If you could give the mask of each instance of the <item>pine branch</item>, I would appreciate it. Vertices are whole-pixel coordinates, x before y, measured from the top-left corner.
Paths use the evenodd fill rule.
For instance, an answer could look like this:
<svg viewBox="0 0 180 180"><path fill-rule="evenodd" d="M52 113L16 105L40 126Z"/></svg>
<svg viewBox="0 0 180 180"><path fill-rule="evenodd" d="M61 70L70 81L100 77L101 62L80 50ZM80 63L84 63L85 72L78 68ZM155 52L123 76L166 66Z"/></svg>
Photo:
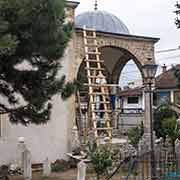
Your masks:
<svg viewBox="0 0 180 180"><path fill-rule="evenodd" d="M64 8L65 4L65 0L38 0L34 1L30 0L2 0L0 3L0 95L5 99L6 103L0 105L0 114L8 113L11 122L16 123L21 123L25 125L32 123L38 124L45 123L50 119L51 107L52 109L51 101L52 97L57 94L63 94L64 90L66 91L66 97L72 94L76 88L73 87L73 83L65 83L65 76L57 80L57 74L61 67L61 60L71 34L72 26L64 23L65 15ZM23 63L29 64L27 66L23 67ZM18 99L19 95L23 100Z"/></svg>

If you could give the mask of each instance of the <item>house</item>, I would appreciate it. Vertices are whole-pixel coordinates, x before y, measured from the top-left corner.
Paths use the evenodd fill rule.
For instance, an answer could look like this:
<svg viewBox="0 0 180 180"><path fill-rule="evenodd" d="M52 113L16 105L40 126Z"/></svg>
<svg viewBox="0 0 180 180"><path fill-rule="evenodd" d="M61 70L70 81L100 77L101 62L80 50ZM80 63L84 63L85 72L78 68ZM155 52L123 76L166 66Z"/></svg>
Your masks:
<svg viewBox="0 0 180 180"><path fill-rule="evenodd" d="M162 68L162 73L156 77L155 85L154 98L154 105L157 106L161 105L163 103L169 103L178 105L179 104L180 106L180 89L178 89L177 84L177 83L176 79L174 75L173 68L172 68L168 70L167 69L166 65L164 64ZM178 68L180 68L180 65L175 66Z"/></svg>
<svg viewBox="0 0 180 180"><path fill-rule="evenodd" d="M142 113L144 109L143 95L143 91L142 87L137 87L133 89L132 88L128 88L119 92L119 95L118 93L120 100L120 108L122 113L128 114L132 113L133 114Z"/></svg>
<svg viewBox="0 0 180 180"><path fill-rule="evenodd" d="M144 112L144 98L143 87L136 87L134 88L130 86L123 90L120 90L119 95L118 93L120 106L119 120L118 125L119 123L119 129L127 129L133 126L135 126L139 125L142 120L143 122ZM153 103L154 107L157 107L164 103L167 103L172 104L172 108L179 114L180 114L180 89L178 89L176 79L174 75L173 68L172 68L168 70L167 69L166 65L163 65L162 69L162 73L158 75L155 79L155 87L153 90ZM178 68L180 68L180 65L177 65Z"/></svg>
<svg viewBox="0 0 180 180"><path fill-rule="evenodd" d="M141 124L144 120L144 105L143 88L141 87L137 87L133 88L127 87L123 90L120 90L118 94L119 101L120 105L120 109L118 121L118 128L123 131Z"/></svg>

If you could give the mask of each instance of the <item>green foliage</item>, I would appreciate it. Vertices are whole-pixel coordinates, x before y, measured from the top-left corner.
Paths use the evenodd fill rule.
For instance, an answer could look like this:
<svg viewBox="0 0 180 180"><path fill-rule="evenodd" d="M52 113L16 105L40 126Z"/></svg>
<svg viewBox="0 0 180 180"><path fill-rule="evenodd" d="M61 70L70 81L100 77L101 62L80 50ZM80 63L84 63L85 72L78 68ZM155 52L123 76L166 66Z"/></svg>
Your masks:
<svg viewBox="0 0 180 180"><path fill-rule="evenodd" d="M180 88L180 66L177 66L173 68L174 72L174 74L177 80L178 88Z"/></svg>
<svg viewBox="0 0 180 180"><path fill-rule="evenodd" d="M156 133L156 135L159 139L161 137L165 140L167 133L165 129L163 127L163 123L166 119L170 119L174 117L178 118L177 117L176 111L175 113L173 110L168 106L170 105L165 104L163 105L162 105L155 110L154 115L154 129Z"/></svg>
<svg viewBox="0 0 180 180"><path fill-rule="evenodd" d="M177 138L178 140L180 137L180 125L178 121L177 123L177 119L174 115L173 117L164 119L164 121L162 123L162 127L164 130L166 135L170 138L171 142L171 143L174 147L175 144L174 144Z"/></svg>
<svg viewBox="0 0 180 180"><path fill-rule="evenodd" d="M61 172L66 170L70 168L69 164L70 163L64 160L56 160L55 162L51 164L51 168L52 172Z"/></svg>
<svg viewBox="0 0 180 180"><path fill-rule="evenodd" d="M101 175L104 175L108 170L108 168L112 166L112 153L109 148L108 146L101 146L97 147L95 143L93 146L94 147L89 148L89 154L91 161L92 164L97 176L97 179L99 180Z"/></svg>
<svg viewBox="0 0 180 180"><path fill-rule="evenodd" d="M30 123L40 124L41 123L45 123L50 119L51 107L52 109L51 100L52 96L58 93L61 93L68 89L69 93L63 94L63 98L69 96L74 91L73 83L69 83L66 88L65 81L65 77L57 78L57 72L61 66L60 59L62 57L71 33L71 25L64 23L64 12L65 0L1 0L0 3L0 94L4 99L5 102L0 102L0 113L9 113L10 121L14 123L21 123L26 125Z"/></svg>
<svg viewBox="0 0 180 180"><path fill-rule="evenodd" d="M176 9L175 14L176 12L177 17L175 21L175 23L178 29L179 27L180 29L180 19L178 18L180 15L180 1L177 1L176 6L175 4Z"/></svg>
<svg viewBox="0 0 180 180"><path fill-rule="evenodd" d="M130 144L134 146L136 149L137 147L139 142L144 133L143 123L140 124L142 125L135 127L134 127L128 130L127 134L128 136L129 141L130 139Z"/></svg>

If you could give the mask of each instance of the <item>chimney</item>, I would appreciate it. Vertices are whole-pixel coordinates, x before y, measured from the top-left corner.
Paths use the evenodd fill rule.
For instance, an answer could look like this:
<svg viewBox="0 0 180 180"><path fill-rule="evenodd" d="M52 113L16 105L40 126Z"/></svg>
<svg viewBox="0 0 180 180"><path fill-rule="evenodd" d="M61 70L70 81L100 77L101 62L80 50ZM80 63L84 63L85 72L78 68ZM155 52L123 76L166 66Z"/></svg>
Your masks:
<svg viewBox="0 0 180 180"><path fill-rule="evenodd" d="M167 70L167 66L164 64L162 67L162 71L164 74Z"/></svg>

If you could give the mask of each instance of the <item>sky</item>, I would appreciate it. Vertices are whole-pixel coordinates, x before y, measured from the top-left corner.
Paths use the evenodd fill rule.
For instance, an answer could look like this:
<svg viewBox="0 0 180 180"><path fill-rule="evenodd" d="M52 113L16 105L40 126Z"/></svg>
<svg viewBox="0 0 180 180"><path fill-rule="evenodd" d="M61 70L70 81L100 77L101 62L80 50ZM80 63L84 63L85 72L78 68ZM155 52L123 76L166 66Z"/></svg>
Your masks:
<svg viewBox="0 0 180 180"><path fill-rule="evenodd" d="M180 45L180 30L177 29L174 23L176 15L172 12L175 10L175 4L177 0L98 0L98 10L104 10L111 13L115 15L124 22L130 31L131 34L136 35L140 35L160 38L160 40L155 47L155 51L158 51L170 49L177 49ZM171 52L155 53L156 63L160 66L166 64L170 68L172 64L180 63L180 50L176 50ZM92 10L94 9L94 0L79 0L80 4L76 10L76 15L81 13L85 11ZM126 69L130 69L126 67L122 73L125 74L127 70ZM137 72L137 79L139 76ZM128 65L131 66L133 65Z"/></svg>

